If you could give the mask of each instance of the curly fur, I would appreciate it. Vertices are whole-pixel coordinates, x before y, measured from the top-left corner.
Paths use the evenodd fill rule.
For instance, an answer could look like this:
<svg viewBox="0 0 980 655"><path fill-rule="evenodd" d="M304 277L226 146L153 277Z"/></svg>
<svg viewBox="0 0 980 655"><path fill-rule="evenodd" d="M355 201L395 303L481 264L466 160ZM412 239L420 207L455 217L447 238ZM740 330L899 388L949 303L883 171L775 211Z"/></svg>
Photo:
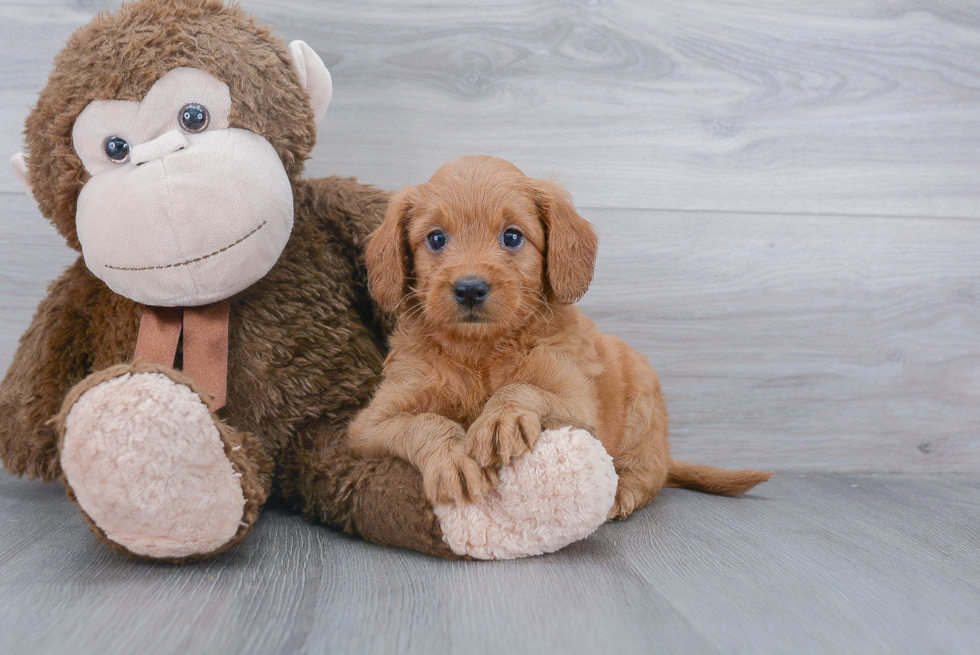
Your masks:
<svg viewBox="0 0 980 655"><path fill-rule="evenodd" d="M478 501L489 493L501 467L533 451L544 421L588 428L611 455L620 480L609 518L623 518L647 504L667 483L722 494L739 494L770 477L760 470L731 471L673 461L669 455L667 410L656 374L642 355L612 335L602 334L573 303L588 291L599 241L591 225L577 213L568 194L553 182L529 179L509 162L489 157L465 157L445 164L427 183L406 189L392 199L385 221L372 238L367 251L371 289L383 306L400 314L385 368L385 377L373 401L351 424L351 442L360 453L400 455L420 470L429 499L443 504ZM477 306L462 305L453 294L456 282L475 277L488 283L485 299ZM518 230L525 242L516 248L506 248L502 239L507 230ZM437 231L446 237L445 247L430 248L427 237Z"/></svg>

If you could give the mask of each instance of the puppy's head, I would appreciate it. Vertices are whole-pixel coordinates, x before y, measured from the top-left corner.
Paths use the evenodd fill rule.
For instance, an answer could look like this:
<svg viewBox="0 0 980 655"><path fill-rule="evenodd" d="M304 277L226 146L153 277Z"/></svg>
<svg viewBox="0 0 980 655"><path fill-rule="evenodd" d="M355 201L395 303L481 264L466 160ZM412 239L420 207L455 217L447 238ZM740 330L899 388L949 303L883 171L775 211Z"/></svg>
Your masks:
<svg viewBox="0 0 980 655"><path fill-rule="evenodd" d="M505 161L489 157L466 157L448 162L426 183L400 191L392 198L384 222L373 235L366 252L371 292L380 305L388 311L414 309L429 326L463 337L492 337L517 330L546 303L574 304L587 290L592 278L598 241L592 226L576 212L568 194L554 182L528 179L520 170Z"/></svg>

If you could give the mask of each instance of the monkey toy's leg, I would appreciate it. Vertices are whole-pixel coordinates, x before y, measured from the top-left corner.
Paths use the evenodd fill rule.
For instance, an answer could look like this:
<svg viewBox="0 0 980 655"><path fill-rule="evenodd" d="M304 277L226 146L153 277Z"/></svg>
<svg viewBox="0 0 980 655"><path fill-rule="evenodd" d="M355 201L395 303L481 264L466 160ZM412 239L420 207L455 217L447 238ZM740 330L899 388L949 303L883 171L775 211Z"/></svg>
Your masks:
<svg viewBox="0 0 980 655"><path fill-rule="evenodd" d="M420 473L404 460L391 457L356 458L347 447L346 420L335 419L320 422L305 430L297 451L282 466L283 490L293 503L301 507L308 519L334 525L382 545L403 547L446 558L507 559L548 553L587 536L604 521L615 494L616 477L612 461L599 442L586 431L567 427L543 432L532 452L500 470L496 492L477 503L457 506L444 505L433 508L425 494Z"/></svg>
<svg viewBox="0 0 980 655"><path fill-rule="evenodd" d="M254 435L237 432L215 417L190 379L170 368L153 364L137 363L116 366L90 375L70 392L56 421L63 481L97 536L119 551L149 559L184 562L214 554L237 544L251 528L269 492L272 464Z"/></svg>
<svg viewBox="0 0 980 655"><path fill-rule="evenodd" d="M449 558L458 557L443 540L439 523L424 492L420 473L410 464L394 457L360 458L354 456L348 446L346 425L356 411L318 420L301 430L297 437L296 449L284 459L280 472L283 493L289 503L301 511L308 520L334 526L382 545L408 548L429 554Z"/></svg>

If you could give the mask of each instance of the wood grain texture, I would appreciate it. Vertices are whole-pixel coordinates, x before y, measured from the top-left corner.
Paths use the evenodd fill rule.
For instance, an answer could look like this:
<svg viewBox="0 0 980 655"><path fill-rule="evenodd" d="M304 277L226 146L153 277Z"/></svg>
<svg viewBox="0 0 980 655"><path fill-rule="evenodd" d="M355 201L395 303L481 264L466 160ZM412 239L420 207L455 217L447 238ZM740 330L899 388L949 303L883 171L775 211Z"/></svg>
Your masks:
<svg viewBox="0 0 980 655"><path fill-rule="evenodd" d="M353 3L294 0L253 0L242 3L288 38L304 38L323 56L335 79L335 98L309 168L313 174L344 173L390 188L423 181L446 159L461 154L494 154L514 161L533 176L558 172L584 206L856 214L978 216L980 164L980 6L974 4L885 0L831 2L672 0L668 2L528 0L488 3L473 0L421 3L381 0ZM0 64L0 147L13 152L18 146L17 132L64 37L98 10L117 1L9 0L0 7L0 39L8 56ZM1 172L0 191L14 190L13 177Z"/></svg>
<svg viewBox="0 0 980 655"><path fill-rule="evenodd" d="M604 233L597 279L583 306L609 331L620 334L646 353L665 379L678 455L728 465L756 464L780 469L864 471L980 471L980 351L977 346L978 236L972 220L941 219L946 215L975 215L980 146L976 88L977 21L968 6L891 3L772 3L732 6L703 2L680 5L531 3L424 5L377 2L359 6L281 1L245 4L289 38L305 38L323 54L335 77L337 94L310 167L311 174L346 173L389 187L421 180L447 156L481 150L513 158L533 173L558 168L581 207L600 204L752 209L743 213L582 210ZM0 148L16 150L20 126L63 39L106 3L6 2L0 9ZM46 285L73 257L0 166L0 367L5 367ZM907 219L819 214L826 210L907 214Z"/></svg>
<svg viewBox="0 0 980 655"><path fill-rule="evenodd" d="M595 282L581 305L603 330L619 335L645 354L660 374L671 414L674 453L681 458L727 466L759 466L779 470L899 472L980 472L980 347L975 336L980 333L980 222L951 219L915 219L613 210L582 210L600 231L601 242ZM7 213L0 227L0 367L5 369L47 283L75 258L23 194L0 194Z"/></svg>
<svg viewBox="0 0 980 655"><path fill-rule="evenodd" d="M404 551L375 547L272 510L238 550L201 565L179 567L145 564L115 554L96 543L58 485L31 483L0 474L0 653L61 653L69 643L73 653L138 652L171 653L235 652L246 653L308 652L657 653L971 653L980 649L980 489L977 476L780 476L744 499L726 499L670 489L628 522L604 525L594 536L554 555L510 562L446 562Z"/></svg>
<svg viewBox="0 0 980 655"><path fill-rule="evenodd" d="M299 2L253 4L291 36L306 38L336 61L337 102L315 156L314 171L347 170L388 187L425 180L444 159L464 153L502 155L538 177L556 171L585 206L863 214L977 216L980 139L980 14L976 5L905 2L616 2L396 3L321 5L311 11Z"/></svg>
<svg viewBox="0 0 980 655"><path fill-rule="evenodd" d="M600 252L594 284L581 304L602 329L617 334L642 351L660 373L671 414L674 452L681 457L730 466L758 465L778 469L846 471L980 471L980 303L980 222L963 220L595 210L584 212L600 229Z"/></svg>

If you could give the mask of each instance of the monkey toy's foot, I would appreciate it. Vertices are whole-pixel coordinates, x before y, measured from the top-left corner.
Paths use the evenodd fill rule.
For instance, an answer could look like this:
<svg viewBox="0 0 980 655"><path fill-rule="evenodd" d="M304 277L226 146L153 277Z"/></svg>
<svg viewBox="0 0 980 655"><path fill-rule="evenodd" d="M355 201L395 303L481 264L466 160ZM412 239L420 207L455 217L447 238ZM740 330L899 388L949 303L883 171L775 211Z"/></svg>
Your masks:
<svg viewBox="0 0 980 655"><path fill-rule="evenodd" d="M117 550L146 558L173 561L189 561L225 550L240 541L258 516L258 507L264 498L255 464L243 449L243 436L216 419L186 377L168 368L144 364L116 366L88 377L71 392L57 420L61 435L60 454L64 483L96 534Z"/></svg>
<svg viewBox="0 0 980 655"><path fill-rule="evenodd" d="M586 537L604 522L615 498L618 480L612 460L600 442L585 430L563 427L542 432L533 451L500 469L498 485L494 493L479 502L466 505L439 505L435 509L445 541L456 554L479 559L511 559L552 552Z"/></svg>

